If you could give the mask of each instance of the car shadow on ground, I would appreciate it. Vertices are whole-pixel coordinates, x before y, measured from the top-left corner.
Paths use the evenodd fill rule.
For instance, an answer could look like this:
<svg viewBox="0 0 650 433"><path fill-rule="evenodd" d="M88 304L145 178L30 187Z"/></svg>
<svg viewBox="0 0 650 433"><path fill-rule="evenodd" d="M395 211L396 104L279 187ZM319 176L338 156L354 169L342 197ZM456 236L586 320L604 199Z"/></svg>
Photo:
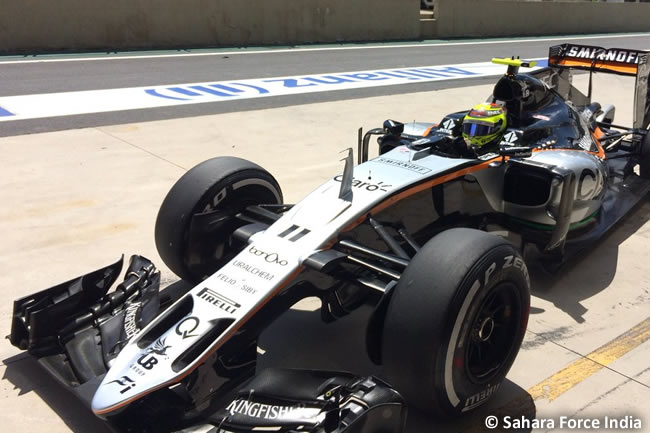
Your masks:
<svg viewBox="0 0 650 433"><path fill-rule="evenodd" d="M333 323L326 324L321 321L320 312L291 309L281 316L262 333L259 343L262 354L258 360L258 371L270 367L317 369L347 371L362 375L375 375L382 377L382 369L371 362L365 352L365 329L372 307L365 306ZM108 425L92 414L75 395L68 391L55 380L30 356L24 353L3 360L6 367L3 379L11 383L21 396L33 392L59 416L70 430L77 432L93 431L99 433L108 433L113 431ZM450 420L439 420L410 407L405 433L429 433L433 431L444 433L491 431L485 428L485 418L490 416L534 419L536 411L534 403L528 393L516 384L506 379L497 394L479 409L461 418ZM173 299L192 287L184 282L178 281L165 288L166 293L173 293ZM531 429L515 430L509 430L527 432Z"/></svg>
<svg viewBox="0 0 650 433"><path fill-rule="evenodd" d="M54 379L39 365L37 361L25 353L4 359L5 371L2 379L11 383L18 392L18 397L33 392L57 414L70 430L77 432L112 433L108 425L94 415L89 408L85 407L75 395L68 391ZM25 410L29 410L29 405L24 405ZM29 419L29 414L26 414L26 419Z"/></svg>
<svg viewBox="0 0 650 433"><path fill-rule="evenodd" d="M381 377L381 370L368 359L365 350L365 327L372 308L363 306L357 311L333 323L326 324L321 321L319 311L289 310L264 331L260 339L260 346L264 354L259 357L258 371L270 367L319 369L345 371L366 375L374 374ZM81 403L76 396L69 392L55 380L29 355L23 353L4 360L6 368L3 378L19 390L18 397L33 392L59 416L70 430L77 432L109 433L114 431ZM451 420L439 420L410 407L408 411L406 433L468 433L488 431L484 426L486 417L490 416L534 419L536 411L534 403L527 392L514 383L506 379L495 396L487 404L466 416ZM512 432L529 432L530 429L517 430ZM185 283L180 282L176 285L187 287Z"/></svg>
<svg viewBox="0 0 650 433"><path fill-rule="evenodd" d="M553 303L558 308L570 316L578 323L584 322L584 314L588 311L582 304L583 300L590 298L607 288L614 279L618 267L620 245L639 230L650 218L650 203L647 196L610 231L602 238L570 260L557 272L552 274L546 271L539 262L528 261L531 278L532 295ZM531 314L544 313L543 309L532 307Z"/></svg>
<svg viewBox="0 0 650 433"><path fill-rule="evenodd" d="M382 377L382 369L371 362L365 352L365 330L369 315L373 310L369 307L363 307L353 313L333 323L327 324L321 322L319 311L289 310L264 331L260 339L259 346L266 352L258 359L258 371L267 367L301 368L348 371L362 375L375 375ZM490 431L485 426L486 416L493 415L501 419L505 417L534 419L536 412L535 404L529 394L516 384L506 379L495 396L479 409L463 417L451 420L440 420L410 407L405 433L464 433ZM509 431L527 432L531 429L514 429ZM406 359L404 367L409 368Z"/></svg>

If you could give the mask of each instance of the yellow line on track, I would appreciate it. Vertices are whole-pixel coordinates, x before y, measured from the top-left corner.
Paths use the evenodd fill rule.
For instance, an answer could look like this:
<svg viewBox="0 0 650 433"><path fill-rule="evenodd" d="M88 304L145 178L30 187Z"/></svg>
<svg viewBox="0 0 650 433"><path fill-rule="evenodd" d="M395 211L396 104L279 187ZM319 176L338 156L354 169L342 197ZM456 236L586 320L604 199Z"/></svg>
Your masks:
<svg viewBox="0 0 650 433"><path fill-rule="evenodd" d="M531 388L527 390L533 400L545 399L552 401L584 380L623 356L646 341L650 339L650 317L584 357L579 359Z"/></svg>
<svg viewBox="0 0 650 433"><path fill-rule="evenodd" d="M526 393L514 399L502 406L491 410L489 414L501 418L508 416L535 418L536 414L535 400L544 400L552 401L589 377L650 339L650 317L635 326L589 354L573 362L563 369L534 386L528 389ZM473 419L470 426L461 430L465 433L475 433L489 431L485 428L483 419Z"/></svg>

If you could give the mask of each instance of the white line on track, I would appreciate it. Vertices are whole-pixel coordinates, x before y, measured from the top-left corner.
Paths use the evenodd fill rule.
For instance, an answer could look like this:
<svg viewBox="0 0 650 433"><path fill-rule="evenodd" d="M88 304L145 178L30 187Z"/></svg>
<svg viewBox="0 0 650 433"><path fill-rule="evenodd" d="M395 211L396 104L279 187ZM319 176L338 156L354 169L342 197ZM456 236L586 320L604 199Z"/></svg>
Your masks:
<svg viewBox="0 0 650 433"><path fill-rule="evenodd" d="M219 51L212 52L190 53L159 54L145 55L119 56L86 57L33 59L29 60L14 60L0 61L0 65L13 64L65 62L119 60L129 60L162 58L185 57L220 56L229 55L262 54L287 53L295 53L321 51L334 51L402 48L418 48L423 47L477 45L492 44L502 44L555 41L599 39L612 39L650 36L650 33L639 33L635 34L582 36L578 35L562 37L523 39L513 39L509 40L454 42L397 44L393 45L347 46L331 47L298 48L255 50Z"/></svg>
<svg viewBox="0 0 650 433"><path fill-rule="evenodd" d="M418 67L295 76L198 83L187 83L171 85L110 89L0 97L0 122L61 116L184 105L217 102L225 102L246 99L375 87L448 80L458 80L498 75L502 74L504 70L503 66L490 63L466 63L468 64L424 66ZM538 66L545 66L545 61L541 60Z"/></svg>

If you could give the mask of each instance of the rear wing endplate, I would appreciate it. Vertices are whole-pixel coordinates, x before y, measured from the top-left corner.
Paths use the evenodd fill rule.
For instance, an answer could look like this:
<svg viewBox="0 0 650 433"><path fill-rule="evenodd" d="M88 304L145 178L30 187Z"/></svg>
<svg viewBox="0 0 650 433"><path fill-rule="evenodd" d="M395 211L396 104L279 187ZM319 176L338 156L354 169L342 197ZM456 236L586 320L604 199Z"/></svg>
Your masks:
<svg viewBox="0 0 650 433"><path fill-rule="evenodd" d="M603 72L635 77L635 86L633 127L646 129L650 123L650 93L648 85L648 79L650 75L650 66L649 62L650 52L638 50L613 48L608 49L596 46L569 44L552 46L549 50L548 66L552 68L567 68L583 70L594 72Z"/></svg>

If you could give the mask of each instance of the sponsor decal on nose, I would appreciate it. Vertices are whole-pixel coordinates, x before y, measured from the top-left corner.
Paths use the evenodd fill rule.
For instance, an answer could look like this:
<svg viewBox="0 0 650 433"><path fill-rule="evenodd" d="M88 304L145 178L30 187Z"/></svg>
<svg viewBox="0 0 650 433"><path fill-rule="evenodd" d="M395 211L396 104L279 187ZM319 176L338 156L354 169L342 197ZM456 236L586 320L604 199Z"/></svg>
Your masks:
<svg viewBox="0 0 650 433"><path fill-rule="evenodd" d="M229 313L234 314L241 306L239 303L235 302L211 289L205 287L198 293L198 297L203 300L208 302L221 309Z"/></svg>

